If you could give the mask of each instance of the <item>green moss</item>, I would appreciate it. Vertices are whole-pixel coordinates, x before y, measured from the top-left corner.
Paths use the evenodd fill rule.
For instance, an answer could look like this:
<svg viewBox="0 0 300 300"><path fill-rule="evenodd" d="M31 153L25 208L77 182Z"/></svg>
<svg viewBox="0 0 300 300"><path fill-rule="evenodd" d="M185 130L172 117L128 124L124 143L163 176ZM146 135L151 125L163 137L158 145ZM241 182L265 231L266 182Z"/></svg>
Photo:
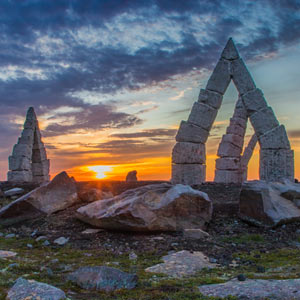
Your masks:
<svg viewBox="0 0 300 300"><path fill-rule="evenodd" d="M264 237L262 235L256 234L243 234L245 235L233 236L225 237L221 239L223 242L240 244L255 243L261 243L265 241Z"/></svg>

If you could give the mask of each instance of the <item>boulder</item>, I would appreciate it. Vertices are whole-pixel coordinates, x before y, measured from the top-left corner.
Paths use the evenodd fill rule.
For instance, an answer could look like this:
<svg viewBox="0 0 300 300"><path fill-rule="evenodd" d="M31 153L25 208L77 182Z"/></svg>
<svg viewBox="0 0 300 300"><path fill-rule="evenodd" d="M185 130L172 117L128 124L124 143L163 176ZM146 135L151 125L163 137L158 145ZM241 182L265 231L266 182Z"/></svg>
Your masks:
<svg viewBox="0 0 300 300"><path fill-rule="evenodd" d="M93 290L103 290L109 292L120 289L133 289L137 284L138 279L136 275L130 274L119 270L114 268L103 266L93 266L89 267L82 267L72 273L68 275L67 279L75 283L79 286L84 289Z"/></svg>
<svg viewBox="0 0 300 300"><path fill-rule="evenodd" d="M86 190L78 193L78 197L79 197L81 201L90 203L98 200L107 199L113 197L113 195L110 191L106 192L96 188L91 188L93 189Z"/></svg>
<svg viewBox="0 0 300 300"><path fill-rule="evenodd" d="M189 186L180 184L176 185L172 185L167 183L143 186L135 189L129 190L113 198L94 202L82 207L77 210L77 217L81 220L97 227L105 229L122 230L145 232L150 231L177 231L185 229L204 228L205 224L210 221L212 213L212 203L206 193L193 189Z"/></svg>
<svg viewBox="0 0 300 300"><path fill-rule="evenodd" d="M9 300L31 299L52 300L59 300L66 299L65 293L61 290L57 288L47 284L38 282L34 280L27 280L19 277L13 286L8 292L6 299Z"/></svg>
<svg viewBox="0 0 300 300"><path fill-rule="evenodd" d="M129 172L128 173L126 177L126 182L136 182L138 181L137 176L137 172L138 171L134 170Z"/></svg>
<svg viewBox="0 0 300 300"><path fill-rule="evenodd" d="M300 221L300 188L299 184L294 183L286 180L284 183L274 182L256 181L246 182L243 184L240 196L240 217L243 219L256 225L265 226L274 226L293 221Z"/></svg>
<svg viewBox="0 0 300 300"><path fill-rule="evenodd" d="M282 299L291 299L295 300L300 299L300 279L276 280L272 279L268 280L256 279L253 280L239 281L236 279L229 281L225 283L217 284L213 284L203 285L199 287L199 291L205 296L212 297L224 298L229 299L230 296L237 297L237 299L251 300L258 299L256 300L269 299L277 300Z"/></svg>
<svg viewBox="0 0 300 300"><path fill-rule="evenodd" d="M66 172L63 172L54 177L54 178L50 183L46 183L7 205L0 210L0 225L10 225L22 221L30 219L44 215L48 215L57 211L62 210L74 204L78 201L76 183L68 176Z"/></svg>
<svg viewBox="0 0 300 300"><path fill-rule="evenodd" d="M25 189L21 188L15 187L17 188L13 188L8 190L4 192L5 196L9 197L22 194L23 192L24 194L24 190Z"/></svg>
<svg viewBox="0 0 300 300"><path fill-rule="evenodd" d="M191 276L204 268L213 268L217 265L209 262L209 258L201 252L196 251L192 253L186 250L183 250L178 252L164 256L162 259L164 262L147 268L145 270L146 272L161 273L165 274L171 277L179 278L187 276Z"/></svg>

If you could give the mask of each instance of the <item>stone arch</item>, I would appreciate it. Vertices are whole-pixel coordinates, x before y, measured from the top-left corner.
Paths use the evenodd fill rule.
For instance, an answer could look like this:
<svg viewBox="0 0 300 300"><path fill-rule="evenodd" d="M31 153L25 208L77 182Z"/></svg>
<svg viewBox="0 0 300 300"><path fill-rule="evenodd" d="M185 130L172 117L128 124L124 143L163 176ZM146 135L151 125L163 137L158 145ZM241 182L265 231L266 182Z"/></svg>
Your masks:
<svg viewBox="0 0 300 300"><path fill-rule="evenodd" d="M9 182L31 182L40 183L49 181L49 161L47 158L46 149L42 140L38 122L34 109L30 107L27 112L24 128L18 140L17 144L14 145L12 154L9 158L9 171L7 175Z"/></svg>
<svg viewBox="0 0 300 300"><path fill-rule="evenodd" d="M231 80L233 80L250 121L260 144L260 179L270 181L275 181L285 178L292 180L294 179L294 158L284 126L280 125L271 107L269 107L261 90L257 88L251 76L237 50L231 37L227 43L215 68L207 83L206 88L200 90L198 101L194 103L191 112L187 121L182 121L176 136L176 144L173 149L172 156L172 183L197 184L204 182L206 173L205 158L205 144L218 111L221 105L223 96Z"/></svg>

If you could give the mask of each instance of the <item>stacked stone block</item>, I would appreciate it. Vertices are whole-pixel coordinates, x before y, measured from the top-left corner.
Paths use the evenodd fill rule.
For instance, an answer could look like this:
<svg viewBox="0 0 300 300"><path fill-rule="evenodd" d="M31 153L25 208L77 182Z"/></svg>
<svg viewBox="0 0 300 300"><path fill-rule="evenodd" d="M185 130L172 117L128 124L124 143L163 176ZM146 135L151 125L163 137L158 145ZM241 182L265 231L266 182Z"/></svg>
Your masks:
<svg viewBox="0 0 300 300"><path fill-rule="evenodd" d="M9 182L31 182L40 183L49 181L49 159L48 161L45 147L42 141L37 118L33 108L31 106L27 112L24 128L18 140L18 142L13 148L12 154L9 158L9 171L7 175Z"/></svg>
<svg viewBox="0 0 300 300"><path fill-rule="evenodd" d="M173 149L172 162L172 183L197 184L205 181L205 150L204 146L222 101L223 95L232 79L239 93L240 100L234 117L230 120L230 124L223 138L218 151L217 169L214 179L219 182L235 182L244 180L246 170L242 172L241 155L247 120L248 116L255 131L255 135L258 139L261 148L260 153L260 180L275 181L285 178L294 180L294 157L284 127L280 125L274 114L272 109L268 106L263 94L256 86L251 76L231 39L229 39L213 72L208 81L205 89L201 89L198 101L194 103L191 113L187 121L182 121L176 137L177 143ZM250 159L255 145L249 144ZM179 155L184 155L185 159L178 159ZM194 157L201 155L201 159ZM186 144L178 146L181 142ZM248 161L246 156L244 162Z"/></svg>
<svg viewBox="0 0 300 300"><path fill-rule="evenodd" d="M214 181L221 183L239 183L243 182L244 178L244 173L242 169L241 162L241 155L243 148L244 138L246 130L247 122L247 114L241 99L239 99L236 105L233 116L230 120L230 123L226 130L226 134L224 134L220 143L217 154L219 157L216 161L215 177Z"/></svg>

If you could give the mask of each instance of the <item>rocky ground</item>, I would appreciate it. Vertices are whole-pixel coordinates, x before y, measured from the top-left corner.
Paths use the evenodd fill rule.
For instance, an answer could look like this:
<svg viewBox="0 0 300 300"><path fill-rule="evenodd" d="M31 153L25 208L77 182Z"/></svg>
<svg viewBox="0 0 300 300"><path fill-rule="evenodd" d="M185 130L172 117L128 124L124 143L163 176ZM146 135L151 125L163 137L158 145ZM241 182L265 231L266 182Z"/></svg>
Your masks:
<svg viewBox="0 0 300 300"><path fill-rule="evenodd" d="M0 258L0 299L5 299L8 290L20 276L27 279L31 279L50 284L63 290L69 299L163 299L167 300L192 299L218 299L220 298L203 296L198 289L202 284L221 283L237 277L242 280L259 279L285 279L300 278L300 223L293 223L270 229L263 229L249 225L238 218L236 208L236 195L239 190L237 186L227 187L229 193L223 193L223 206L219 203L221 191L214 185L196 187L207 192L214 201L217 209L213 219L207 227L208 236L196 240L184 237L182 233L170 233L138 234L123 232L113 232L102 230L92 233L83 233L92 227L75 219L75 211L81 204L56 213L48 217L27 221L21 224L6 228L0 228L0 250L13 251L18 255L8 258ZM139 279L137 287L131 290L124 289L113 292L88 291L79 287L73 283L67 281L68 274L82 266L111 266L127 272L137 274ZM192 253L198 251L208 256L210 261L215 267L208 269L204 269L189 277L175 278L165 275L145 272L145 269L159 263L164 255L175 253L182 250L186 250ZM116 184L114 194L118 193L125 187ZM61 237L62 245L56 244L56 240ZM229 296L224 299L236 299Z"/></svg>

